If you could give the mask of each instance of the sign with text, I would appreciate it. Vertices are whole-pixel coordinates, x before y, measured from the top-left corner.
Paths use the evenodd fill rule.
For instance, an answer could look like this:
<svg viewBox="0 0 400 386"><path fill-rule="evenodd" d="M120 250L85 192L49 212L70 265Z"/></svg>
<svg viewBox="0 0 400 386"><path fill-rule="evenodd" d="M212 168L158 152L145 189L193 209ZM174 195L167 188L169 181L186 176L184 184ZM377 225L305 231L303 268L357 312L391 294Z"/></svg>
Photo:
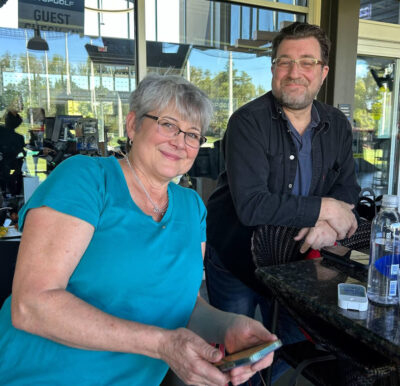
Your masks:
<svg viewBox="0 0 400 386"><path fill-rule="evenodd" d="M44 31L70 32L77 33L84 33L84 0L19 0L19 28L33 29L37 28Z"/></svg>
<svg viewBox="0 0 400 386"><path fill-rule="evenodd" d="M352 111L351 110L351 104L338 104L338 108L347 118L349 120L351 119L351 115Z"/></svg>

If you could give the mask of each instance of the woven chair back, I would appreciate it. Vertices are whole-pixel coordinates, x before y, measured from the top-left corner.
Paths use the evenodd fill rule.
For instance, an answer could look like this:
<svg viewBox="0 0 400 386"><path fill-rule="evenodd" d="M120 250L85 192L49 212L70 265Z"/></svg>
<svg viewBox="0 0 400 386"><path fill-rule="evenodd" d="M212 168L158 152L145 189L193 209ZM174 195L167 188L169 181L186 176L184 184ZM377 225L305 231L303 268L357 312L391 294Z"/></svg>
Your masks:
<svg viewBox="0 0 400 386"><path fill-rule="evenodd" d="M252 236L252 249L253 259L256 267L261 267L271 265L276 265L283 264L303 259L304 255L299 252L302 242L303 241L295 241L294 238L299 232L299 228L273 225L263 225L257 227Z"/></svg>

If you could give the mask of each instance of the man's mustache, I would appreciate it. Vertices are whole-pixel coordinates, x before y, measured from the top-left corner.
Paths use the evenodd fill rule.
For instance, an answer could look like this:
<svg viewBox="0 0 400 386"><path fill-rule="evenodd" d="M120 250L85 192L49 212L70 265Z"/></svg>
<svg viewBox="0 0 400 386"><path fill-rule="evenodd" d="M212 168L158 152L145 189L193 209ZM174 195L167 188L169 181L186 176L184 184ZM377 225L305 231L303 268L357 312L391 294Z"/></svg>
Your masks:
<svg viewBox="0 0 400 386"><path fill-rule="evenodd" d="M290 80L287 80L283 82L283 85L288 85L293 84L305 86L308 86L309 83L304 79L294 79Z"/></svg>

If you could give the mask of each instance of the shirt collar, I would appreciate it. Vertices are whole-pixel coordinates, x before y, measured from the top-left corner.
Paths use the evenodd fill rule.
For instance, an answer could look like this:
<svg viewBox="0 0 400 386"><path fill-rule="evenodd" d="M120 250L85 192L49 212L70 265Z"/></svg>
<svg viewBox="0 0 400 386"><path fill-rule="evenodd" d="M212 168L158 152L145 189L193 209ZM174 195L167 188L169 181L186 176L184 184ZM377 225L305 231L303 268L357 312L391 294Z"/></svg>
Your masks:
<svg viewBox="0 0 400 386"><path fill-rule="evenodd" d="M317 109L315 105L313 103L311 111L311 121L309 125L309 128L314 128L318 126L320 122L321 121L320 116Z"/></svg>
<svg viewBox="0 0 400 386"><path fill-rule="evenodd" d="M311 110L311 120L307 127L305 131L309 131L315 128L319 125L320 121L320 117L317 109L313 103ZM287 117L282 107L280 106L277 108L280 110L278 110L282 117L287 123L291 131L298 133L297 132L290 121Z"/></svg>
<svg viewBox="0 0 400 386"><path fill-rule="evenodd" d="M311 115L312 113L312 121L313 119L313 110L316 118L318 115L318 122L319 128L323 128L328 131L330 124L330 120L325 108L321 102L314 99L312 109ZM282 107L278 102L270 90L266 95L272 102L271 111L273 119L277 119L283 116L283 111Z"/></svg>

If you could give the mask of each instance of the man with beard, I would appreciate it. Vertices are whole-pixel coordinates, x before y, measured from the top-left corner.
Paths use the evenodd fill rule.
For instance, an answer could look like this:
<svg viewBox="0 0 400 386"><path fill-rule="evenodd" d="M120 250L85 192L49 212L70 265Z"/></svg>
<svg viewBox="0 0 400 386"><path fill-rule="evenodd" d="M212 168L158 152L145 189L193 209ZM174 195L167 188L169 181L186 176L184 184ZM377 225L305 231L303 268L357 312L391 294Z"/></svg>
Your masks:
<svg viewBox="0 0 400 386"><path fill-rule="evenodd" d="M226 311L241 313L254 317L256 306L260 306L264 323L268 328L272 313L272 301L262 294L263 288L254 275L255 268L251 252L251 236L256 226L265 224L295 227L301 229L294 240L305 240L300 251L305 252L309 247L316 249L331 245L336 241L352 235L358 226L353 211L360 189L356 180L352 150L352 134L349 122L339 110L314 100L329 71L328 60L330 43L326 35L318 26L296 22L281 30L272 45L272 91L239 108L231 117L223 141L223 151L226 170L220 175L217 187L208 201L207 232L207 247L205 260L207 287L211 305ZM286 312L281 310L277 334L285 344L303 340L304 336ZM280 370L275 368L273 375L279 374ZM254 379L252 386L261 380Z"/></svg>

